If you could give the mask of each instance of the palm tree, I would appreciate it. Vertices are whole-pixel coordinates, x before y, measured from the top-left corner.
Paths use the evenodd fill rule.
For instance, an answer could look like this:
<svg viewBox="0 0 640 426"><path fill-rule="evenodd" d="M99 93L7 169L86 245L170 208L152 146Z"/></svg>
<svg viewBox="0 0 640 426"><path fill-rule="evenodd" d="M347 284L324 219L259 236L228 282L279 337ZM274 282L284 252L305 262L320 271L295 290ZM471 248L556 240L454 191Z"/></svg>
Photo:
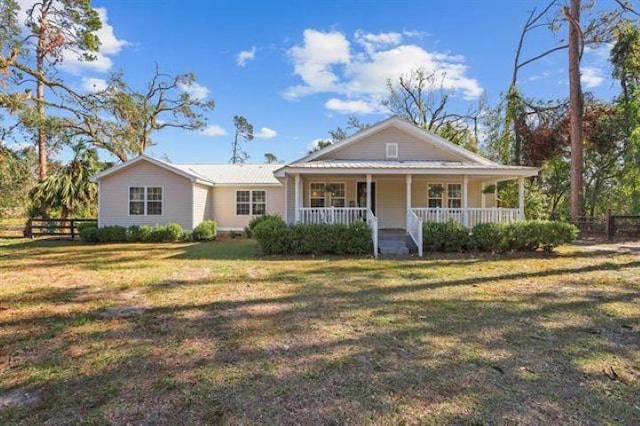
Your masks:
<svg viewBox="0 0 640 426"><path fill-rule="evenodd" d="M89 210L94 210L97 197L97 185L89 180L91 176L102 169L96 150L88 148L82 143L75 146L73 150L74 156L70 162L57 170L40 183L35 186L31 193L33 210L41 213L45 213L51 210L59 210L62 220Z"/></svg>

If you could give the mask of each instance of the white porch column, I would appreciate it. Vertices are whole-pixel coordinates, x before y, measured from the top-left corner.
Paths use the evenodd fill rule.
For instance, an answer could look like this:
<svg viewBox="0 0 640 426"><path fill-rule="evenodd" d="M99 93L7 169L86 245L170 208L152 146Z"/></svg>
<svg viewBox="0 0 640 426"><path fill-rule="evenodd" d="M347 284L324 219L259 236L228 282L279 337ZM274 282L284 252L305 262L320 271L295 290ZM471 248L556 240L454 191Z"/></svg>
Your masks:
<svg viewBox="0 0 640 426"><path fill-rule="evenodd" d="M525 205L524 192L525 184L524 177L519 177L518 180L518 201L519 215L519 219L523 220L525 218L524 211L524 203Z"/></svg>
<svg viewBox="0 0 640 426"><path fill-rule="evenodd" d="M299 174L296 174L295 177L295 220L296 223L300 221L300 217L301 199L301 178Z"/></svg>
<svg viewBox="0 0 640 426"><path fill-rule="evenodd" d="M406 213L405 215L407 223L406 224L406 231L409 232L409 214L411 210L412 204L411 195L412 197L412 175L408 174L407 176L406 174Z"/></svg>
<svg viewBox="0 0 640 426"><path fill-rule="evenodd" d="M468 227L469 223L468 206L468 176L466 175L465 174L463 179L462 196L463 220L463 225L467 227Z"/></svg>
<svg viewBox="0 0 640 426"><path fill-rule="evenodd" d="M483 209L486 208L486 197L485 192L486 186L485 182L482 182L481 185L481 206Z"/></svg>
<svg viewBox="0 0 640 426"><path fill-rule="evenodd" d="M372 190L372 175L367 173L366 178L366 206L368 210L368 211L372 211L372 196L371 198Z"/></svg>

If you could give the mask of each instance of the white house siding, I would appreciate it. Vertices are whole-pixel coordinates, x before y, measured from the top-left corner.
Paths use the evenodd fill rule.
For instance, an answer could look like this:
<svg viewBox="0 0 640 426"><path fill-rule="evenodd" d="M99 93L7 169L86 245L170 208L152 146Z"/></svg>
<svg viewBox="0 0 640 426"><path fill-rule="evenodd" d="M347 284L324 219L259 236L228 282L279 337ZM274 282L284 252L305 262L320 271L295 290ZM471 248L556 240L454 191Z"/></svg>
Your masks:
<svg viewBox="0 0 640 426"><path fill-rule="evenodd" d="M192 223L194 228L200 223L205 220L209 220L213 218L211 204L212 200L210 187L203 185L194 183L192 187L193 193L193 221Z"/></svg>
<svg viewBox="0 0 640 426"><path fill-rule="evenodd" d="M133 225L148 225L163 224L171 222L179 223L184 229L191 229L193 220L192 199L192 182L187 178L176 174L161 167L142 161L105 177L100 181L99 214L101 226L119 225L127 227ZM163 186L163 214L156 216L129 215L129 190L130 186Z"/></svg>
<svg viewBox="0 0 640 426"><path fill-rule="evenodd" d="M398 159L392 159L401 161L414 160L455 161L461 161L461 158L452 152L446 151L431 144L423 141L396 128L387 128L376 133L362 140L346 146L345 148L335 150L319 157L315 160L341 159L339 160L387 160L386 151L386 143L398 143Z"/></svg>
<svg viewBox="0 0 640 426"><path fill-rule="evenodd" d="M218 229L222 231L238 230L243 230L252 218L250 215L236 215L236 191L243 190L266 190L266 212L271 215L276 214L284 217L285 203L285 194L284 185L280 186L215 186L213 189L213 218L217 223Z"/></svg>

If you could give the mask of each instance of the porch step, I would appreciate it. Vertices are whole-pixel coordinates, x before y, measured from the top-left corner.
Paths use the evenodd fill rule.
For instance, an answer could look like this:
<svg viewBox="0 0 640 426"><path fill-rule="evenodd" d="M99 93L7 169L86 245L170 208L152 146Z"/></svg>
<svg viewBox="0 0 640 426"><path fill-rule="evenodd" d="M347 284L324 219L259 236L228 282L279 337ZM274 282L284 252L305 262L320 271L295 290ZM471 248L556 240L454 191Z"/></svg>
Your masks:
<svg viewBox="0 0 640 426"><path fill-rule="evenodd" d="M379 234L378 245L380 254L384 256L401 257L405 257L409 255L409 250L407 246L406 236L404 230L392 230L394 231L381 230Z"/></svg>

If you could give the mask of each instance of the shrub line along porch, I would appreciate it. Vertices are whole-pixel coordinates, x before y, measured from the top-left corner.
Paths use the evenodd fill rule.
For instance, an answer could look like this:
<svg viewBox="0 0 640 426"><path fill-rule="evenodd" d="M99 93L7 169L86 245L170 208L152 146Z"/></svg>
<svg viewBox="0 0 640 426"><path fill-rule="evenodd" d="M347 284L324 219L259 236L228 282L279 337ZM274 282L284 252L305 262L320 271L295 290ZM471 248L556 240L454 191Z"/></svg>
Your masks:
<svg viewBox="0 0 640 426"><path fill-rule="evenodd" d="M495 222L513 222L524 218L524 176L484 175L474 175L464 174L444 179L438 174L409 173L397 174L383 173L349 174L349 179L362 180L366 185L366 204L346 207L346 196L341 196L341 206L311 207L311 183L321 180L328 182L339 181L343 178L333 170L330 174L319 173L314 175L302 173L293 173L294 217L285 218L288 222L303 223L325 223L348 224L362 220L367 222L372 229L372 238L374 246L374 255L378 256L378 244L379 216L374 211L373 199L376 195L372 189L375 177L379 182L385 179L404 177L405 185L405 219L402 228L411 238L417 247L419 256L423 256L422 231L423 222L441 222L454 221L470 228L480 223ZM444 197L440 198L440 206L436 207L415 206L413 200L414 187L418 178L427 178L429 183L459 181L460 190L459 207L444 206ZM518 208L487 207L487 195L485 191L487 184L496 186L499 181L517 179L518 183ZM470 207L469 187L470 177L480 179L480 207ZM497 193L492 193L493 203L497 205ZM419 190L428 193L428 184ZM429 205L429 194L425 197ZM387 202L383 199L378 200L382 203ZM446 190L446 183L441 189ZM308 197L304 196L306 188ZM447 175L451 176L450 170Z"/></svg>

